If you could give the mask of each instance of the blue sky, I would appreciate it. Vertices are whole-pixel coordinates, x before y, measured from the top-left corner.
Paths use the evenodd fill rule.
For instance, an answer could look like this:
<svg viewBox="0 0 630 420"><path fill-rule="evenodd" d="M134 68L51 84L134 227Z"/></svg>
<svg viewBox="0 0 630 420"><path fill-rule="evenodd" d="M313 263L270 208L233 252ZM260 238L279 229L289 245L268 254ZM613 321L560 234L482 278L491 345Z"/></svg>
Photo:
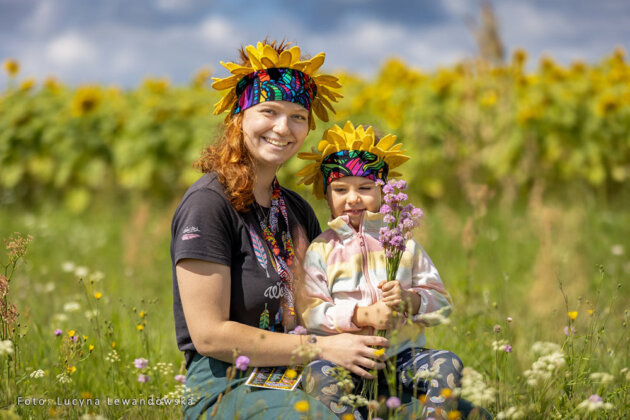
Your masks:
<svg viewBox="0 0 630 420"><path fill-rule="evenodd" d="M268 1L212 0L0 0L0 60L15 58L22 63L22 76L43 77L53 75L70 84L93 82L131 86L138 84L146 76L167 77L175 84L187 82L196 71L204 66L224 75L218 61L234 59L240 44L254 43L268 35L297 42L305 52L314 55L321 51L327 52L326 69L343 69L369 76L375 73L384 59L391 56L399 57L412 66L427 70L475 56L476 47L468 21L479 16L479 0L272 0ZM595 62L619 45L630 51L630 0L493 0L502 38L508 53L520 46L530 52L532 62L546 54L566 63L577 58Z"/></svg>

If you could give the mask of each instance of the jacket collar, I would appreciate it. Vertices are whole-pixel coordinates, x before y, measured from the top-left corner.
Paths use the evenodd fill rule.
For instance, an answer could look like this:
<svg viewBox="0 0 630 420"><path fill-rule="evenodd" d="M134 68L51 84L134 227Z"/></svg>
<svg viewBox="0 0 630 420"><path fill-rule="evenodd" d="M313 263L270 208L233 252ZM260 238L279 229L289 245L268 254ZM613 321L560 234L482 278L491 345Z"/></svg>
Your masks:
<svg viewBox="0 0 630 420"><path fill-rule="evenodd" d="M378 236L380 228L383 226L382 217L382 213L373 213L368 211L364 211L360 222L359 231L364 234L376 235ZM340 238L345 239L354 236L357 232L349 223L349 215L342 215L330 221L329 220L328 225Z"/></svg>

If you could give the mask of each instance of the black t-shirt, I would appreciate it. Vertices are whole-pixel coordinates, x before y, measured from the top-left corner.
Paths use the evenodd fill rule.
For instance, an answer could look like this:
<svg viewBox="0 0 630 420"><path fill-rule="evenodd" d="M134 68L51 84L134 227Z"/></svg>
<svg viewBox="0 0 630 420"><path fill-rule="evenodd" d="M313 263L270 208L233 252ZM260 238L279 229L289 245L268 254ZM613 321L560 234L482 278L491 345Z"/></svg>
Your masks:
<svg viewBox="0 0 630 420"><path fill-rule="evenodd" d="M270 262L266 270L255 255L250 234L251 227L262 238L260 228L254 210L242 213L235 210L228 200L215 173L205 175L189 188L175 212L172 224L171 252L173 291L173 306L177 341L179 349L186 352L187 360L195 349L188 330L183 311L178 286L175 267L180 260L189 258L217 263L229 266L231 275L230 320L253 326L277 331L281 326L282 315L281 304L283 289L281 279ZM296 244L300 239L307 244L321 233L319 223L311 206L295 192L282 187L282 194L285 201L292 235ZM273 259L266 246L267 260Z"/></svg>

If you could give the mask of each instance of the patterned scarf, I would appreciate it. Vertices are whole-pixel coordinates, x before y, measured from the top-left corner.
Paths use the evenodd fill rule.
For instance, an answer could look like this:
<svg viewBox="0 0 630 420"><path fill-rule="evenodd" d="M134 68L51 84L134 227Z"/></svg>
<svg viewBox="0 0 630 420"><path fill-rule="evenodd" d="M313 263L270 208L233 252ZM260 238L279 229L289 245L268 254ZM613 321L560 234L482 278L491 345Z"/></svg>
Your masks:
<svg viewBox="0 0 630 420"><path fill-rule="evenodd" d="M279 182L274 177L270 211L268 221L256 212L263 238L272 255L275 268L282 282L284 290L283 297L284 314L283 325L290 330L296 322L293 285L293 274L291 268L294 262L295 254L293 242L290 231L286 204L282 196ZM267 254L254 230L250 226L250 234L256 256L260 265L267 271Z"/></svg>

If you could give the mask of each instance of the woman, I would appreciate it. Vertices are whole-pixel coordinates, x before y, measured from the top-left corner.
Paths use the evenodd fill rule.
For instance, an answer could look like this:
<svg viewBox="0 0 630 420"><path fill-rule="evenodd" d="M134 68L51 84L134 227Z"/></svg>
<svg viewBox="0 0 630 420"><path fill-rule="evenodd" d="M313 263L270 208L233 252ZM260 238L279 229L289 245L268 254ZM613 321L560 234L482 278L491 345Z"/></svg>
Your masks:
<svg viewBox="0 0 630 420"><path fill-rule="evenodd" d="M294 303L293 278L301 254L320 231L313 209L297 194L280 186L276 178L277 169L299 150L314 123L313 112L321 119L327 121L327 108L341 96L331 89L339 87L334 76L316 74L324 59L323 52L309 60L302 60L299 47L275 42L264 42L241 51L241 64L224 63L233 76L216 80L212 87L228 91L215 108L215 114L228 110L225 131L219 142L205 151L198 165L206 174L188 190L173 217L171 250L173 277L174 311L178 347L185 352L188 370L187 383L195 403L184 408L185 418L195 418L205 413L216 414L216 418L232 418L239 409L241 418L249 418L255 414L268 418L293 418L291 411L297 401L307 400L312 413L319 410L324 419L332 415L319 403L298 390L291 392L260 390L242 385L244 379L235 376L228 369L238 355L248 356L251 367L278 366L308 362L296 356L309 337L286 333L296 327ZM370 378L369 370L383 368L382 357L376 356L371 346L388 346L387 340L382 337L341 334L316 339L319 357L343 367L360 376Z"/></svg>

